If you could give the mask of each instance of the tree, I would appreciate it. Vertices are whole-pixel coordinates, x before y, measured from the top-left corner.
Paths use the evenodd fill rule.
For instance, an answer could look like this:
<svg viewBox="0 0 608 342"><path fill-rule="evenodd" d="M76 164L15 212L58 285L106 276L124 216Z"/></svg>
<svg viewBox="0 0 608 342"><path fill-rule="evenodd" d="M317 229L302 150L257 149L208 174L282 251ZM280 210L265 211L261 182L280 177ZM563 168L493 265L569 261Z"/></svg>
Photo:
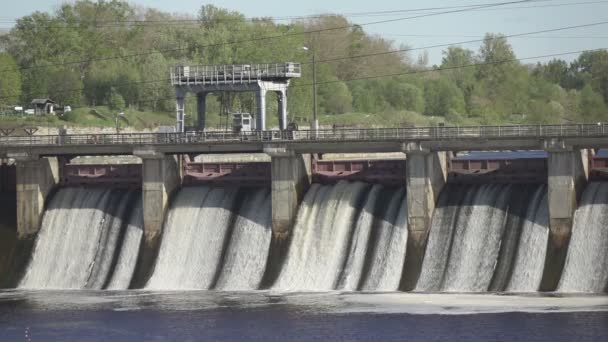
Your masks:
<svg viewBox="0 0 608 342"><path fill-rule="evenodd" d="M593 90L593 89L589 84L582 89L580 96L579 108L582 121L587 122L597 122L604 121L608 120L608 114L606 106L603 101L602 96Z"/></svg>
<svg viewBox="0 0 608 342"><path fill-rule="evenodd" d="M109 97L107 101L108 104L111 109L118 110L123 110L125 107L125 102L123 98L117 90L113 87L110 90Z"/></svg>
<svg viewBox="0 0 608 342"><path fill-rule="evenodd" d="M604 103L608 104L608 51L604 50L597 50L595 51L584 51L579 57L575 65L579 71L589 75L589 83L595 91L602 95Z"/></svg>
<svg viewBox="0 0 608 342"><path fill-rule="evenodd" d="M481 63L477 68L477 78L481 80L485 80L489 85L494 86L504 81L508 78L510 73L517 64L512 48L503 35L498 35L487 33L479 52L479 59Z"/></svg>
<svg viewBox="0 0 608 342"><path fill-rule="evenodd" d="M440 78L438 79L429 81L425 86L424 92L425 104L425 114L430 115L435 115L444 116L451 112L464 113L465 106L462 91L452 82L444 78Z"/></svg>
<svg viewBox="0 0 608 342"><path fill-rule="evenodd" d="M402 80L396 79L387 83L384 91L386 100L394 109L400 110L404 109L415 112L422 113L424 109L424 99L422 90L414 85L408 83L404 83Z"/></svg>
<svg viewBox="0 0 608 342"><path fill-rule="evenodd" d="M0 78L0 106L18 103L21 95L21 75L16 61L7 53L0 53L0 70L2 70L2 74Z"/></svg>
<svg viewBox="0 0 608 342"><path fill-rule="evenodd" d="M460 88L463 93L465 101L467 112L470 112L471 106L471 97L473 93L476 82L475 77L475 68L471 66L475 63L474 52L470 50L459 47L449 47L447 51L443 51L443 56L441 66L443 75L445 75Z"/></svg>

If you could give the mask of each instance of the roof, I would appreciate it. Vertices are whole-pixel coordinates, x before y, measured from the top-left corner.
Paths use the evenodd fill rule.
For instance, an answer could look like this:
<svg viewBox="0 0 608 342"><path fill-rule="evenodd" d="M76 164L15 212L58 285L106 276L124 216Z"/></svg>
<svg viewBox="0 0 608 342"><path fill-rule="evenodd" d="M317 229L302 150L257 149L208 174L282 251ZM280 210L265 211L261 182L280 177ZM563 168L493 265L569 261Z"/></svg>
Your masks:
<svg viewBox="0 0 608 342"><path fill-rule="evenodd" d="M55 102L48 98L43 98L45 99L33 99L31 103L32 104L45 104L50 102L51 103L55 103Z"/></svg>

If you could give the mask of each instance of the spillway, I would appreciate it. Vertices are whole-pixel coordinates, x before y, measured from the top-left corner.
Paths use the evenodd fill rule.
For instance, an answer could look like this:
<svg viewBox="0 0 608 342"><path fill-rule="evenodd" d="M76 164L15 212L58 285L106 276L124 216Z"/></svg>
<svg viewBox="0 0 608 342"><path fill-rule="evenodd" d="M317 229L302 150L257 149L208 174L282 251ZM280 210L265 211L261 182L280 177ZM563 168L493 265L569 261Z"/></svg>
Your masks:
<svg viewBox="0 0 608 342"><path fill-rule="evenodd" d="M270 193L268 189L254 188L195 186L181 189L174 200L167 216L158 258L153 272L145 288L166 290L197 289L251 290L259 288L265 269L271 241L270 206Z"/></svg>
<svg viewBox="0 0 608 342"><path fill-rule="evenodd" d="M526 185L487 184L483 185L446 185L440 196L432 220L430 233L421 273L415 291L473 292L502 291L534 292L538 290L542 275L549 231L546 189L545 185Z"/></svg>
<svg viewBox="0 0 608 342"><path fill-rule="evenodd" d="M558 286L558 292L578 292L599 293L608 291L608 182L591 182L586 188L582 196L581 204L575 213L571 239L561 280Z"/></svg>
<svg viewBox="0 0 608 342"><path fill-rule="evenodd" d="M59 189L53 197L43 217L40 231L37 237L29 264L19 284L20 288L47 289L102 289L106 288L125 289L129 287L135 266L142 234L142 212L139 192L134 191L79 187Z"/></svg>
<svg viewBox="0 0 608 342"><path fill-rule="evenodd" d="M358 182L352 183L340 182L334 185L325 185L313 184L304 199L300 207L287 257L273 289L281 291L321 291L338 289L349 290L398 290L405 257L407 238L405 195L404 189L385 188L379 185L372 186Z"/></svg>

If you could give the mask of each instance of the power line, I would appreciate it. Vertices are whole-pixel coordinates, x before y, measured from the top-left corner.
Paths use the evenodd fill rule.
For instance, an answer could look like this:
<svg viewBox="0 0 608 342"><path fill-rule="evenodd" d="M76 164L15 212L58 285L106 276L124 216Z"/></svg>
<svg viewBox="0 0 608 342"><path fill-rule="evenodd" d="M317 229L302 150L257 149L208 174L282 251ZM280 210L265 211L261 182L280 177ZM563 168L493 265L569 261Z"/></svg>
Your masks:
<svg viewBox="0 0 608 342"><path fill-rule="evenodd" d="M220 43L197 46L199 48L205 48L222 46L246 43L256 42L292 36L297 36L352 28L357 27L373 25L384 23L395 22L439 15L465 12L471 9L467 8L436 13L425 14L401 18L392 19L370 22L362 24L353 24L330 28L310 30L311 31L284 33L286 34L261 37L251 39ZM114 56L102 58L94 58L83 60L60 63L38 66L21 67L16 69L6 69L0 70L0 72L19 70L47 68L57 66L63 66L80 64L85 63L89 63L95 61L103 61L117 59L123 59L159 53L181 51L189 48L174 48L157 51L150 51L143 53L139 53L120 56ZM486 8L513 4L530 2L532 0L520 0L516 1L512 1L480 6L475 8Z"/></svg>
<svg viewBox="0 0 608 342"><path fill-rule="evenodd" d="M340 80L317 82L316 85L324 85L344 82L346 83L364 80L411 75L462 69L483 66L496 65L522 61L555 57L578 54L585 52L605 51L608 48L597 48L599 49L573 51L558 53L533 56L520 58L507 59L499 61L491 62L474 63L456 66L433 68L435 69L416 70L404 72L375 75L353 78L344 80ZM140 101L133 103L134 104L146 103L148 102L166 100L171 100L175 99L174 97ZM306 83L304 84L295 84L290 87L312 87L313 83ZM166 113L174 113L172 110Z"/></svg>
<svg viewBox="0 0 608 342"><path fill-rule="evenodd" d="M409 71L407 72L395 73L378 75L374 75L349 79L344 80L340 80L317 82L316 85L330 84L344 82L350 82L362 80L376 79L380 78L402 76L416 74L429 73L433 72L451 70L469 68L482 66L495 65L528 60L539 59L569 55L578 54L585 52L594 52L606 50L608 48L597 48L599 49L587 50L582 50L559 53L519 58L507 59L499 61L491 62L474 63L463 65L448 67L442 67L430 69ZM303 87L307 86L309 87L313 85L311 82L307 84L302 84L292 85L292 87Z"/></svg>
<svg viewBox="0 0 608 342"><path fill-rule="evenodd" d="M207 22L223 22L242 21L253 22L266 20L279 21L300 20L320 18L331 16L356 17L391 16L400 15L404 13L423 12L453 9L465 9L473 11L482 10L484 6L488 6L499 5L496 3L480 3L480 4L434 7L392 10L344 13L330 13L296 16L266 17L266 16L243 18L223 18L213 19L209 21L203 21L199 19L174 19L152 20L139 20L135 19L129 20L103 20L64 22L67 24L78 24L85 23L96 28L109 27L124 27L123 24L130 24L133 26L159 26L159 24L173 25L178 24L204 24ZM571 5L580 5L602 3L608 3L606 0L600 1L592 1L577 3L570 3L551 5L545 5L542 7L549 7ZM20 18L0 18L0 23L16 23ZM526 2L526 3L545 2L554 0L528 0L528 1L513 2L515 3ZM69 28L71 27L56 25L54 26L48 25L46 27ZM508 7L504 9L532 8L534 7Z"/></svg>
<svg viewBox="0 0 608 342"><path fill-rule="evenodd" d="M383 34L381 35L392 36L408 37L417 38L444 38L442 37L451 38L484 38L484 36L476 35L462 35L440 34ZM533 39L607 39L608 36L526 36L520 38Z"/></svg>
<svg viewBox="0 0 608 342"><path fill-rule="evenodd" d="M462 41L453 43L441 44L415 48L410 48L386 51L355 56L339 57L316 61L318 63L324 63L348 59L352 59L369 57L399 53L443 47L446 47L464 44L482 42L486 39L476 39L474 40ZM523 37L529 35L547 33L560 31L574 29L596 26L608 24L608 21L594 23L577 25L537 31L506 35L501 36L507 38ZM305 62L304 64L309 64L312 62Z"/></svg>
<svg viewBox="0 0 608 342"><path fill-rule="evenodd" d="M343 60L364 58L384 55L430 49L453 46L457 45L484 41L484 39L478 39L476 40L463 41L420 47L386 51L361 55L339 57L316 61L316 63L326 63ZM608 21L595 23L585 24L569 26L550 29L521 33L506 35L501 36L505 38L521 37L529 35L553 32L588 27L608 24ZM156 83L169 81L171 79L165 78L157 80L138 81L114 84L108 86L117 87L149 83ZM55 93L63 94L61 93L79 92L85 90L85 88L75 88L71 89L65 89ZM22 94L21 96L33 97L40 94L28 93L30 94ZM0 98L16 98L20 96L5 96ZM313 62L303 62L302 65L310 64Z"/></svg>

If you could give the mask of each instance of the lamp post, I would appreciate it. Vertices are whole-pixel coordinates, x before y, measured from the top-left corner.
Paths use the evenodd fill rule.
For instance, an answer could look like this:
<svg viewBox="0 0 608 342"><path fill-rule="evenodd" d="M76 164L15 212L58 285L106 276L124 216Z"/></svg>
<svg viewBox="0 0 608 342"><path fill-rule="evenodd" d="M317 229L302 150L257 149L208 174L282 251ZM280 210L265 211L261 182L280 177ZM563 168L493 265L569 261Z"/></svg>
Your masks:
<svg viewBox="0 0 608 342"><path fill-rule="evenodd" d="M119 116L124 116L124 112L120 112L118 113L117 113L115 117L115 121L116 133L118 134L120 133L119 128Z"/></svg>
<svg viewBox="0 0 608 342"><path fill-rule="evenodd" d="M307 51L311 51L312 55L312 67L313 85L312 83L313 89L313 124L312 128L315 133L315 135L319 127L318 123L317 108L317 92L316 69L316 59L314 49L312 44L310 48L305 46L302 48Z"/></svg>

